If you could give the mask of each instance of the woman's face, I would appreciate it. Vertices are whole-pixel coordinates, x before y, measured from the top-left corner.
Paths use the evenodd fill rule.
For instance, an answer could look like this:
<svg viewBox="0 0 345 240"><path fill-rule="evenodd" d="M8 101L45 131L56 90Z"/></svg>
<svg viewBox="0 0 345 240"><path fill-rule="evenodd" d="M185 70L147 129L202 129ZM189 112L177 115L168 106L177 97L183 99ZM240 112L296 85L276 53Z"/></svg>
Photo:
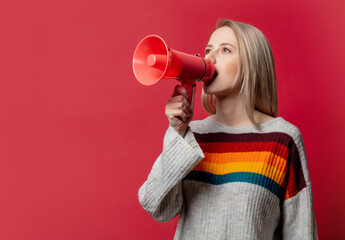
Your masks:
<svg viewBox="0 0 345 240"><path fill-rule="evenodd" d="M224 96L233 93L234 89L231 89L231 85L235 79L238 69L238 63L239 59L238 54L238 45L236 36L231 27L223 26L212 33L209 40L208 44L205 49L205 58L210 60L215 66L216 72L218 73L217 77L213 80L209 81L203 83L203 88L206 94L212 94L220 96Z"/></svg>

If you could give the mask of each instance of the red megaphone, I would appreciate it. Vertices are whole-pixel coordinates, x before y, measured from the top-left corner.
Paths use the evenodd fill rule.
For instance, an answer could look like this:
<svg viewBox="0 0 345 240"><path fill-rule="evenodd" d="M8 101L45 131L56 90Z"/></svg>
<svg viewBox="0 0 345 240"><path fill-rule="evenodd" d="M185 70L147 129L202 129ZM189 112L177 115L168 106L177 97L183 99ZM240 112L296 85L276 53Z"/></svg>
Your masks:
<svg viewBox="0 0 345 240"><path fill-rule="evenodd" d="M152 85L163 79L173 78L181 81L181 85L186 89L189 96L188 101L191 102L193 90L196 81L206 81L211 80L216 73L214 65L208 60L196 55L192 55L170 49L162 38L156 35L149 35L140 41L135 50L133 58L133 70L136 77L139 82L144 85Z"/></svg>

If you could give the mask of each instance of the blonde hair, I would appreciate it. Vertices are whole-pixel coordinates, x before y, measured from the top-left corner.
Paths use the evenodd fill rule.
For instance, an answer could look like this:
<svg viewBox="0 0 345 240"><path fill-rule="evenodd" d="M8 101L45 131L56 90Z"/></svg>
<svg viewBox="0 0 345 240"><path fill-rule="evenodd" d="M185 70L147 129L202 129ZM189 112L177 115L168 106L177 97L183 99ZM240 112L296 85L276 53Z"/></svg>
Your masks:
<svg viewBox="0 0 345 240"><path fill-rule="evenodd" d="M272 52L268 41L261 31L255 27L247 24L226 19L222 19L217 22L216 27L212 33L221 27L226 26L234 30L238 42L239 64L238 72L232 85L233 88L241 87L240 92L243 98L247 113L252 123L258 128L260 128L259 123L256 122L254 118L254 108L275 118L278 114L277 92L275 67ZM202 89L202 102L204 109L211 114L216 114L216 105L214 96L211 94L206 94Z"/></svg>

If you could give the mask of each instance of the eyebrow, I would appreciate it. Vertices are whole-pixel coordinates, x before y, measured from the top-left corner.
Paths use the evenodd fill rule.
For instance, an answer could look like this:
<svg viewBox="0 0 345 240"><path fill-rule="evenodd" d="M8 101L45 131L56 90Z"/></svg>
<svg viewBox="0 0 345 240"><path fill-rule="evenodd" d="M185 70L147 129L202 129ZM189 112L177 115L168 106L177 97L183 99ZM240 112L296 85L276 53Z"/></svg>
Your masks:
<svg viewBox="0 0 345 240"><path fill-rule="evenodd" d="M235 49L236 49L232 44L228 43L221 43L220 46L227 45L229 45ZM213 47L213 45L208 45L205 47Z"/></svg>

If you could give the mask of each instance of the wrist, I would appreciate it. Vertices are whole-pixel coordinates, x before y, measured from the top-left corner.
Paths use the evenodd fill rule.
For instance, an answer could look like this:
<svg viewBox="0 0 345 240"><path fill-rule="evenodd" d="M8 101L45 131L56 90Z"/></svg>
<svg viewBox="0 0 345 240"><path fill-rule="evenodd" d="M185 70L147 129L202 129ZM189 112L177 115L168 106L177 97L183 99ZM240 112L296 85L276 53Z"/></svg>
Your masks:
<svg viewBox="0 0 345 240"><path fill-rule="evenodd" d="M182 138L184 138L188 128L188 125L187 127L181 128L175 128L175 130L178 134L182 136Z"/></svg>

